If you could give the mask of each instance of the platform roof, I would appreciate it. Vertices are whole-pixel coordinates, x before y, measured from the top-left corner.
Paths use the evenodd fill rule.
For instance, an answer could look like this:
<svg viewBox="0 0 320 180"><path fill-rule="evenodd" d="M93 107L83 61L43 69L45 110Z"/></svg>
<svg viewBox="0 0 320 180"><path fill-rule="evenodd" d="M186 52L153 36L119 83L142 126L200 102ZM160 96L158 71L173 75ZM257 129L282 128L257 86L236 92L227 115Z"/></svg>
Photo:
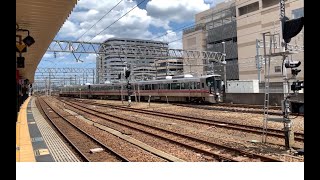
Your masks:
<svg viewBox="0 0 320 180"><path fill-rule="evenodd" d="M29 79L31 83L34 81L34 75L37 67L40 61L45 53L51 42L62 26L72 11L76 4L78 0L16 0L16 22L20 29L26 29L30 31L30 36L34 37L35 43L27 48L27 52L23 53L22 56L25 57L25 68L18 68L20 74L24 79ZM16 35L22 35L22 39L27 36L27 32L16 31ZM16 56L19 56L19 53L16 53Z"/></svg>

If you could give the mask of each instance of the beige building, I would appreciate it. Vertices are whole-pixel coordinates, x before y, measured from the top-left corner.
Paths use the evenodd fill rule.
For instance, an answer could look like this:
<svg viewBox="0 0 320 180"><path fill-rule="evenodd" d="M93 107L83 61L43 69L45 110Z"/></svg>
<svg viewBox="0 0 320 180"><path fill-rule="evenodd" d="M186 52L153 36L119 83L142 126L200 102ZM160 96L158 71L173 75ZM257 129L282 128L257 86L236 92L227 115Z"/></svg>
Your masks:
<svg viewBox="0 0 320 180"><path fill-rule="evenodd" d="M239 71L239 80L246 80L259 79L262 83L264 80L264 65L262 64L262 68L259 74L256 57L257 55L263 55L263 48L257 48L257 39L261 41L263 37L262 33L269 32L273 34L279 34L280 26L279 20L280 16L279 0L236 0L237 22L238 55ZM304 0L286 0L285 7L285 15L290 19L298 18L304 15ZM281 56L271 58L270 78L270 82L282 82L283 78L281 77L282 71L281 67L282 63ZM298 74L297 78L301 80L304 78L304 53L300 50L299 53L293 55L289 55L289 59L302 61L299 67L302 71ZM291 39L290 44L303 46L304 33L303 30L298 35ZM288 77L291 74L290 69L287 69ZM278 52L278 49L274 50Z"/></svg>
<svg viewBox="0 0 320 180"><path fill-rule="evenodd" d="M221 45L217 44L221 41L226 41L227 67L227 79L251 80L258 80L264 83L264 65L262 41L263 38L262 33L279 34L280 28L280 11L279 0L240 0L221 2L214 7L203 12L196 14L195 18L196 22L196 26L183 30L183 49L205 51L205 50L222 52ZM196 75L206 74L209 67L200 59L184 59L184 73ZM304 15L304 0L286 0L285 7L285 14L289 19L298 18ZM282 82L282 57L278 56L271 59L270 78L270 82ZM299 50L297 54L289 55L288 59L297 60L301 61L299 68L302 70L297 77L300 81L304 79L304 52ZM304 37L304 29L296 37L292 38L290 44L303 47ZM223 74L223 68L213 71L216 73ZM290 69L287 69L288 76L290 76ZM274 51L279 51L279 49L274 49Z"/></svg>
<svg viewBox="0 0 320 180"><path fill-rule="evenodd" d="M153 64L154 69L156 72L156 79L166 78L164 77L169 76L182 75L183 73L183 60L182 58L180 59L169 59L159 60L155 61L154 66Z"/></svg>
<svg viewBox="0 0 320 180"><path fill-rule="evenodd" d="M229 1L217 4L214 8L209 9L203 12L196 14L195 18L196 26L183 30L183 49L190 50L206 51L223 52L223 46L222 42L225 42L226 49L227 73L227 80L232 80L239 79L238 67L237 63L238 57L237 53L236 22L236 15L235 0ZM215 73L215 74L219 74L224 75L224 69L222 64L211 62L207 62L200 59L184 59L184 73L193 74L191 75L197 76Z"/></svg>
<svg viewBox="0 0 320 180"><path fill-rule="evenodd" d="M204 28L205 28L204 24L198 24L197 26L184 30L183 35L183 49L186 50L194 50L203 51L206 49L205 38L205 33ZM183 70L185 74L191 74L195 76L199 76L204 73L204 67L202 66L203 62L201 59L184 59L183 62Z"/></svg>

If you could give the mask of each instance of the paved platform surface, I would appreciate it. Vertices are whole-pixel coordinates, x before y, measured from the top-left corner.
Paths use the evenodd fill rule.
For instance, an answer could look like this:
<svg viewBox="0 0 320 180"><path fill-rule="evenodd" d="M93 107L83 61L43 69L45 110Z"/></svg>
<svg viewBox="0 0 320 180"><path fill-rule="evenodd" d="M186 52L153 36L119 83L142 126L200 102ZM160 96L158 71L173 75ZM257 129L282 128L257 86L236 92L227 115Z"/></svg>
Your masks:
<svg viewBox="0 0 320 180"><path fill-rule="evenodd" d="M19 162L79 162L79 160L73 153L69 148L61 139L42 116L36 106L35 101L36 97L29 97L27 101L23 104L22 108L19 113L18 117L17 128L17 149L16 161Z"/></svg>

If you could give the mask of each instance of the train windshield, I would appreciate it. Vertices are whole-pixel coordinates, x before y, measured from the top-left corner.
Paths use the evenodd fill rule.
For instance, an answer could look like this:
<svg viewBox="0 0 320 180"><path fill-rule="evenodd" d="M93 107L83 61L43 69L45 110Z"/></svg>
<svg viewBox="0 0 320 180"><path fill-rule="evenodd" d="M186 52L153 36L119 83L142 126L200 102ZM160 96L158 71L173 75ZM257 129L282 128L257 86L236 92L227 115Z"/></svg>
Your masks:
<svg viewBox="0 0 320 180"><path fill-rule="evenodd" d="M220 77L210 77L206 78L206 80L207 86L211 89L212 89L217 92L219 92L221 89L222 88L221 81Z"/></svg>

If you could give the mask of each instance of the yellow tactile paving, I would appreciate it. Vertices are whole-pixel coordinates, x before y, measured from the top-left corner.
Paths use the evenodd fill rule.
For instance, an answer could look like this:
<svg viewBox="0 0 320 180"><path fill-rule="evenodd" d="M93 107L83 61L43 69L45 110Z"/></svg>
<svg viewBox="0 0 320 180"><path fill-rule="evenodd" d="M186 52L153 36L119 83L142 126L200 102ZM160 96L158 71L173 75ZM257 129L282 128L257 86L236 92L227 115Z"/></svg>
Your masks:
<svg viewBox="0 0 320 180"><path fill-rule="evenodd" d="M33 162L37 161L35 159L34 152L33 150L29 132L27 120L27 106L31 98L30 96L24 103L21 107L20 111L18 115L18 118L16 126L16 148L17 146L16 153L16 162Z"/></svg>

